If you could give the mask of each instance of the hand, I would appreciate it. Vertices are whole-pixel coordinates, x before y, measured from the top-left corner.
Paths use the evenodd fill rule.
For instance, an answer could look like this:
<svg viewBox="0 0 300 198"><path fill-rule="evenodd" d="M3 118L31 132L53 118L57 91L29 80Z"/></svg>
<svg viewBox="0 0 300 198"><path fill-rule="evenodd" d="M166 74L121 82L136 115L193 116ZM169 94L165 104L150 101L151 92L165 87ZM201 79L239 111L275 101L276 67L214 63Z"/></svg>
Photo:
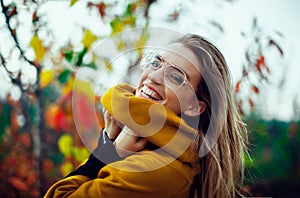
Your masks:
<svg viewBox="0 0 300 198"><path fill-rule="evenodd" d="M116 147L117 153L118 153L120 157L124 157L134 153L141 150L146 147L147 141L145 138L141 138L136 135L132 130L125 126L121 132L117 137L114 143Z"/></svg>
<svg viewBox="0 0 300 198"><path fill-rule="evenodd" d="M107 135L110 139L116 139L119 134L120 133L122 129L121 128L121 124L116 120L115 120L113 116L109 114L109 112L105 109L103 107L103 115L105 123L105 128Z"/></svg>

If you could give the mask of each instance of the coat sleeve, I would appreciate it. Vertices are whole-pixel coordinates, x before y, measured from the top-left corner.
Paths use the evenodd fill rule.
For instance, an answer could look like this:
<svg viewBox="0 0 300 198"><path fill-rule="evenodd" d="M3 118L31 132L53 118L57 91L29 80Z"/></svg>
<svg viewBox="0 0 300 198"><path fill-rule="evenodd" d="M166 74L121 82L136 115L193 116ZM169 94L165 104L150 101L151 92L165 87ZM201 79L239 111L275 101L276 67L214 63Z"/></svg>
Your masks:
<svg viewBox="0 0 300 198"><path fill-rule="evenodd" d="M82 175L71 176L60 181L53 185L48 191L45 197L66 197L70 198L75 197L149 197L187 197L191 183L182 172L192 171L189 167L176 160L172 163L154 170L146 171L149 167L149 163L155 164L157 159L160 164L159 159L150 158L153 156L138 155L129 157L121 161L116 162L111 165L103 167L95 180Z"/></svg>

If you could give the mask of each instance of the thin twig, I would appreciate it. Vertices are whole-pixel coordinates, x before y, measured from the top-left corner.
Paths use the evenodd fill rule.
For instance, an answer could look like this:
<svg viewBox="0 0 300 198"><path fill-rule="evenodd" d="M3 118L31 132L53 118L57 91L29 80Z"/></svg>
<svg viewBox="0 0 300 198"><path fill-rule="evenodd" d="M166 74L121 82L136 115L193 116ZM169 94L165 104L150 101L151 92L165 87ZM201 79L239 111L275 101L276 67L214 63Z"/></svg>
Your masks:
<svg viewBox="0 0 300 198"><path fill-rule="evenodd" d="M37 68L41 68L40 67L39 63L36 63L30 60L26 57L24 52L21 48L19 44L19 42L14 31L11 26L9 22L10 20L10 15L9 17L7 13L8 7L5 6L3 0L0 0L2 9L2 13L3 13L5 17L5 21L8 29L14 41L17 48L20 52L21 56L23 57L25 61Z"/></svg>
<svg viewBox="0 0 300 198"><path fill-rule="evenodd" d="M22 83L19 76L18 75L15 79L12 75L14 74L12 72L8 70L5 59L4 58L2 54L0 52L0 58L2 67L3 67L8 74L10 78L12 83L15 85L17 85L20 89L23 94L26 90L23 88Z"/></svg>

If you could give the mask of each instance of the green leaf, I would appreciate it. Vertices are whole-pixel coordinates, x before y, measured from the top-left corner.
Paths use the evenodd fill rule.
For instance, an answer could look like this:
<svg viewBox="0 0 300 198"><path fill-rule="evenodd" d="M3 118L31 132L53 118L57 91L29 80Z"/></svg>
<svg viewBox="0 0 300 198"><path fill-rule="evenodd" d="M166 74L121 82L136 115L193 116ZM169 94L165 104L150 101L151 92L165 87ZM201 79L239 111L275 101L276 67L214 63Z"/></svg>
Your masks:
<svg viewBox="0 0 300 198"><path fill-rule="evenodd" d="M82 66L91 68L95 70L98 68L96 64L94 63L96 62L92 62L88 64L83 64Z"/></svg>
<svg viewBox="0 0 300 198"><path fill-rule="evenodd" d="M64 52L64 56L65 58L68 62L72 62L73 56L74 56L74 52L71 50L69 51Z"/></svg>
<svg viewBox="0 0 300 198"><path fill-rule="evenodd" d="M56 165L61 164L64 160L64 155L61 153L56 153L52 155L51 154L50 158L54 163Z"/></svg>
<svg viewBox="0 0 300 198"><path fill-rule="evenodd" d="M4 103L1 108L1 105L0 108L0 114L1 112L0 117L0 142L3 142L3 138L2 137L5 133L6 128L10 126L11 122L10 123L10 118L11 106L6 103Z"/></svg>
<svg viewBox="0 0 300 198"><path fill-rule="evenodd" d="M75 62L75 66L76 66L80 67L82 64L84 55L85 55L88 50L85 46L85 48L77 54L77 58Z"/></svg>
<svg viewBox="0 0 300 198"><path fill-rule="evenodd" d="M62 84L66 83L68 80L70 76L71 71L68 69L66 69L60 73L58 77L59 82Z"/></svg>

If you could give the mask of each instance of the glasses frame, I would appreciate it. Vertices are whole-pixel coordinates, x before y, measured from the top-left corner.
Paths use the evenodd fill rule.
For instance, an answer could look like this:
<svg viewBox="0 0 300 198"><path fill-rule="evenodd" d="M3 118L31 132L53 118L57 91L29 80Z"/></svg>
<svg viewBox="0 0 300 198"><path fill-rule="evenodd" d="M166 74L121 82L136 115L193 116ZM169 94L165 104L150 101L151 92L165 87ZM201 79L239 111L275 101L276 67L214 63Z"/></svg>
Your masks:
<svg viewBox="0 0 300 198"><path fill-rule="evenodd" d="M139 66L143 71L155 71L161 68L166 62L167 64L163 71L165 85L166 84L170 89L177 90L184 86L184 85L188 85L192 90L194 93L194 89L188 80L187 75L184 70L183 70L174 64L171 63L164 59L160 54L153 52L148 52L143 55L142 59L146 56L150 55L160 57L158 58L162 61L161 62L157 67L150 66L149 69L142 67L140 63ZM184 74L184 78L183 82L178 86L179 87L173 88L167 83L165 75L165 70L166 72L167 67L172 67L178 70Z"/></svg>

